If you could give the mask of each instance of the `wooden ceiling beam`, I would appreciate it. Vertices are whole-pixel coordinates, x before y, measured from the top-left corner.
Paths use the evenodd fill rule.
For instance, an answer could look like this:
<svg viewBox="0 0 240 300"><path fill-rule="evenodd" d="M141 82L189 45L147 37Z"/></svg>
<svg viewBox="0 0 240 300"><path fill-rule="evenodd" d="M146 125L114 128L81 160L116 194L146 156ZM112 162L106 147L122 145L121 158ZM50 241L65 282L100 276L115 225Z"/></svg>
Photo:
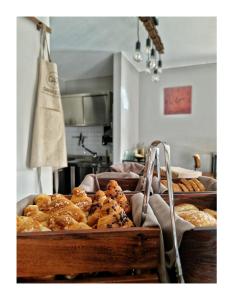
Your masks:
<svg viewBox="0 0 240 300"><path fill-rule="evenodd" d="M142 21L143 24L148 33L150 38L155 46L156 50L160 53L163 54L164 52L164 47L160 37L154 21L153 17L139 17L140 21Z"/></svg>

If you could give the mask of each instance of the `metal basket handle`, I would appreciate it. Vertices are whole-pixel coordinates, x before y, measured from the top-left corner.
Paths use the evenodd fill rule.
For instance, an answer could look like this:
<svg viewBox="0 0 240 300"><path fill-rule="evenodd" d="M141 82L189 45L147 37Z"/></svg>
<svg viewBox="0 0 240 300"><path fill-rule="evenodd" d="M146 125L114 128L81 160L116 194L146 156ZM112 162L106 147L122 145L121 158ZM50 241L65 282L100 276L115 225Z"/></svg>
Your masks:
<svg viewBox="0 0 240 300"><path fill-rule="evenodd" d="M180 257L178 249L175 218L174 207L174 200L172 182L172 175L170 167L170 147L167 143L163 142L157 140L157 141L152 142L148 150L147 157L146 165L144 171L145 184L143 204L142 211L142 224L146 218L149 199L153 173L155 161L157 158L157 171L159 186L159 192L160 190L160 160L159 147L161 144L163 145L165 160L166 171L167 175L168 193L170 208L170 216L172 229L173 245L175 251L176 257L175 266L177 278L179 283L184 283L184 279L183 277Z"/></svg>

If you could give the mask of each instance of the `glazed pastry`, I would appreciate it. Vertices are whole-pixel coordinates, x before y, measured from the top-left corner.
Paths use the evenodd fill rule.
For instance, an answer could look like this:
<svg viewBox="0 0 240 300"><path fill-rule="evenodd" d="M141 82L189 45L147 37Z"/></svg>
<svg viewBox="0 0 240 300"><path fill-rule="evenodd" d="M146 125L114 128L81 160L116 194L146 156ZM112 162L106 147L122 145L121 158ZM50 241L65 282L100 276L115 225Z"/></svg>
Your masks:
<svg viewBox="0 0 240 300"><path fill-rule="evenodd" d="M123 209L127 214L131 212L131 206L127 198L124 193L120 193L115 197L117 198L115 198L117 202Z"/></svg>
<svg viewBox="0 0 240 300"><path fill-rule="evenodd" d="M204 186L198 179L194 178L191 180L197 185L200 190L201 191L205 191L206 190Z"/></svg>
<svg viewBox="0 0 240 300"><path fill-rule="evenodd" d="M35 220L39 222L43 225L47 227L48 225L49 215L46 213L42 211L40 211L37 205L28 205L24 210L24 216L31 217Z"/></svg>
<svg viewBox="0 0 240 300"><path fill-rule="evenodd" d="M72 194L71 201L80 208L87 214L90 208L92 203L92 199L89 197L88 197L86 193L83 189L77 187L73 189Z"/></svg>
<svg viewBox="0 0 240 300"><path fill-rule="evenodd" d="M63 230L73 230L88 229L92 229L88 225L82 222L78 223L75 219L68 215L60 215L58 216L54 216L50 218L49 223L49 228L54 231Z"/></svg>
<svg viewBox="0 0 240 300"><path fill-rule="evenodd" d="M106 193L105 191L106 196L113 198L115 198L121 191L122 193L122 190L120 186L118 185L117 181L113 180L110 180L108 184L107 183L107 188Z"/></svg>
<svg viewBox="0 0 240 300"><path fill-rule="evenodd" d="M96 202L102 205L104 204L104 203L107 199L107 197L104 191L100 190L98 190L95 195L93 199L93 202L96 203Z"/></svg>
<svg viewBox="0 0 240 300"><path fill-rule="evenodd" d="M192 180L188 180L188 181L192 186L194 191L196 192L200 192L200 190L197 184Z"/></svg>
<svg viewBox="0 0 240 300"><path fill-rule="evenodd" d="M180 180L180 182L186 186L189 191L189 192L193 192L194 190L192 186L189 182L188 180L183 178L183 179Z"/></svg>
<svg viewBox="0 0 240 300"><path fill-rule="evenodd" d="M182 183L178 183L179 187L181 188L183 192L189 192L188 188Z"/></svg>
<svg viewBox="0 0 240 300"><path fill-rule="evenodd" d="M133 227L134 225L130 219L129 219L125 213L126 212L122 212L119 214L113 214L107 215L103 217L99 218L97 225L97 229L114 228L124 227L123 228Z"/></svg>
<svg viewBox="0 0 240 300"><path fill-rule="evenodd" d="M100 211L100 217L102 217L111 214L119 214L123 212L124 212L123 208L118 205L117 201L110 198L109 197L101 208Z"/></svg>
<svg viewBox="0 0 240 300"><path fill-rule="evenodd" d="M99 218L97 225L97 229L116 228L119 228L120 226L118 222L118 220L116 216L117 215L109 214L111 215L107 215L103 217Z"/></svg>
<svg viewBox="0 0 240 300"><path fill-rule="evenodd" d="M85 214L79 207L75 205L69 200L65 198L57 198L54 200L52 200L49 211L50 217L54 217L62 215L68 215L75 219L78 222L82 222L86 223L87 219Z"/></svg>
<svg viewBox="0 0 240 300"><path fill-rule="evenodd" d="M179 204L174 207L175 211L176 214L177 212L177 214L183 211L195 210L197 211L199 210L195 205L186 203L181 203L183 204Z"/></svg>
<svg viewBox="0 0 240 300"><path fill-rule="evenodd" d="M39 210L46 211L49 209L49 205L51 204L51 197L45 194L40 194L36 196L34 200L36 205L38 206Z"/></svg>
<svg viewBox="0 0 240 300"><path fill-rule="evenodd" d="M206 208L207 209L203 209L203 211L211 215L216 219L217 219L217 212L214 210Z"/></svg>
<svg viewBox="0 0 240 300"><path fill-rule="evenodd" d="M98 220L100 216L100 214L101 204L97 203L95 203L91 206L87 220L87 223L88 225L93 227L96 223L97 225Z"/></svg>
<svg viewBox="0 0 240 300"><path fill-rule="evenodd" d="M17 216L17 232L29 232L46 231L50 231L50 229L44 226L40 223L32 218L33 217L21 216Z"/></svg>
<svg viewBox="0 0 240 300"><path fill-rule="evenodd" d="M216 220L214 217L207 213L203 211L190 210L188 211L183 211L178 213L178 216L189 222L195 226L198 227L216 226Z"/></svg>

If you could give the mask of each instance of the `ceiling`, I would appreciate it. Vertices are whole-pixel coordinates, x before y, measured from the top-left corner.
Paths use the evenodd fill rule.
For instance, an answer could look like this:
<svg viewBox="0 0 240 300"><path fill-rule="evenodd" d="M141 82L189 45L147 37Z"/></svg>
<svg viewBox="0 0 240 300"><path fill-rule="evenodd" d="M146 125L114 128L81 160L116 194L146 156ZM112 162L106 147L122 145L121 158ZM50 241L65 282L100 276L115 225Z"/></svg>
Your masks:
<svg viewBox="0 0 240 300"><path fill-rule="evenodd" d="M118 52L124 52L127 57L136 67L140 71L144 70L144 63L139 64L135 63L132 57L136 40L136 27L137 21L136 17L51 17L50 21L50 25L53 30L51 37L51 51L55 60L59 64L60 76L65 80L69 80L112 75L112 54ZM158 31L164 44L165 52L162 56L163 64L163 68L172 68L182 66L186 66L216 62L216 17L158 17L159 20ZM140 39L143 47L147 35L142 23L140 21Z"/></svg>

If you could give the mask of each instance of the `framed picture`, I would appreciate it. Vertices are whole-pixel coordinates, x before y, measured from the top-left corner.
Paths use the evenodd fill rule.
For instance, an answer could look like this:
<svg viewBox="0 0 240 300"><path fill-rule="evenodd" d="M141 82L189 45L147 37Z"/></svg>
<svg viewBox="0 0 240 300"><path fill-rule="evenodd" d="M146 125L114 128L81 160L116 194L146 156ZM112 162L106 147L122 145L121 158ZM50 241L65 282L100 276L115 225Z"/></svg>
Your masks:
<svg viewBox="0 0 240 300"><path fill-rule="evenodd" d="M182 87L178 87L164 88L164 113L165 115L174 114L191 114L192 108L192 86L184 86Z"/></svg>

